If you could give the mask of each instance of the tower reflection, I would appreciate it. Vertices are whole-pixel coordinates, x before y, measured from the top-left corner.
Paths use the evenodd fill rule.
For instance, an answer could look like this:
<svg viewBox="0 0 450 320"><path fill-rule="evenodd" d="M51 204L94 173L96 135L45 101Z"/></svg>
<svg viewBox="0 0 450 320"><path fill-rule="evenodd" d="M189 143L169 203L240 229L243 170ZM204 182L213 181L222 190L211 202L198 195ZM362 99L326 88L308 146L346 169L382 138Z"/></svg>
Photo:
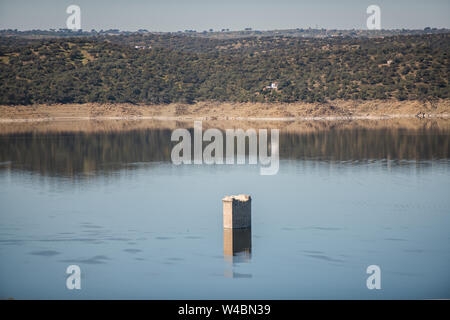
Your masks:
<svg viewBox="0 0 450 320"><path fill-rule="evenodd" d="M233 271L233 264L238 263L246 263L250 261L251 257L251 228L239 229L232 229L224 228L224 258L229 264L224 273L225 277L236 278L250 278L252 274L245 274L237 273Z"/></svg>

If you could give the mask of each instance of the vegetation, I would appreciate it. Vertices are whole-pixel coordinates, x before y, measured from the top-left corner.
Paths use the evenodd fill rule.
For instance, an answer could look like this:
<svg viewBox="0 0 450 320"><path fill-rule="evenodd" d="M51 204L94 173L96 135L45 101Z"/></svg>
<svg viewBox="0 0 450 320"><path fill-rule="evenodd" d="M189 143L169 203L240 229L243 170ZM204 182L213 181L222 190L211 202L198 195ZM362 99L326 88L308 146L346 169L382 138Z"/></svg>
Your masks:
<svg viewBox="0 0 450 320"><path fill-rule="evenodd" d="M320 102L337 99L369 100L373 99L428 100L449 98L449 33L422 35L406 35L377 38L338 37L334 38L305 38L281 36L258 37L254 36L229 39L221 39L171 34L149 34L60 38L28 39L14 36L0 37L0 104L69 103L102 102L117 103L121 102L155 104L176 102L189 103L206 100L250 102ZM277 89L265 88L273 82L279 84ZM137 50L135 46L146 46Z"/></svg>

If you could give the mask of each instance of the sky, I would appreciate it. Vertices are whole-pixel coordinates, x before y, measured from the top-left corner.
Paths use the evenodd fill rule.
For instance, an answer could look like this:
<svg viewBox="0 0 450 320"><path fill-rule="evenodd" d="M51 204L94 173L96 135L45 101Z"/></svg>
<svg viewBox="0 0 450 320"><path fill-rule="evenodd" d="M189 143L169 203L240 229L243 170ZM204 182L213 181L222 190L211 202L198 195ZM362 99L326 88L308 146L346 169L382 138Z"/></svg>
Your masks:
<svg viewBox="0 0 450 320"><path fill-rule="evenodd" d="M14 0L0 0L0 29L17 29L21 30L66 28L66 21L69 15L65 9L70 5L78 5L81 9L81 29L86 30L116 29L132 31L143 29L154 31L172 32L186 29L200 31L212 29L217 30L225 29L240 30L249 27L255 30L268 30L297 28L358 29L367 29L366 21L369 15L365 12L368 6L374 4L381 8L381 29L422 29L426 27L450 28L450 0L430 0L426 1L410 0L317 0L310 1L296 0L153 0L45 0L34 1Z"/></svg>

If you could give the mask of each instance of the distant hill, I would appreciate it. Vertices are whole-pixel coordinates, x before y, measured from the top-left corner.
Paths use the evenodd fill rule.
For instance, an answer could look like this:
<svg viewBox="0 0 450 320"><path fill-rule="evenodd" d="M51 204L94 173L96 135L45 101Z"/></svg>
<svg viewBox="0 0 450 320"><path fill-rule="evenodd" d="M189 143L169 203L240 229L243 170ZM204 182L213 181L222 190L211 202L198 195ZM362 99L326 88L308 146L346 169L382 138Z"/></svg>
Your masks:
<svg viewBox="0 0 450 320"><path fill-rule="evenodd" d="M0 30L0 36L9 36L31 38L66 37L72 37L76 36L81 37L93 36L124 35L124 36L137 35L186 35L192 37L196 37L222 39L232 39L255 36L260 37L288 36L293 37L315 37L319 38L336 37L384 37L402 35L415 35L436 34L449 33L450 29L442 28L432 28L428 27L423 29L386 29L378 30L356 29L346 29L342 30L336 29L322 29L304 28L271 30L253 30L249 27L244 30L230 30L228 29L195 31L197 30L188 30L173 32L153 32L143 29L136 31L126 31L117 29L99 30L100 31L93 30L89 31L85 30L80 30L76 31L67 29L36 30L20 31L16 29L8 29Z"/></svg>
<svg viewBox="0 0 450 320"><path fill-rule="evenodd" d="M449 98L449 53L450 33L441 30L422 30L420 35L395 35L394 31L378 31L368 36L362 36L358 32L335 37L329 30L321 30L319 35L313 37L294 36L282 33L288 31L268 31L266 33L254 34L259 31L155 34L143 31L138 33L71 34L69 31L59 32L65 36L55 36L58 32L39 34L39 31L24 33L14 31L0 31L0 104L126 102L147 104L173 103L172 102L192 103L196 101L295 102L295 101L321 102L335 99L371 100L371 99L432 100ZM393 35L385 36L383 32L392 32ZM299 29L292 32L312 32ZM329 32L325 37L320 35L322 32Z"/></svg>

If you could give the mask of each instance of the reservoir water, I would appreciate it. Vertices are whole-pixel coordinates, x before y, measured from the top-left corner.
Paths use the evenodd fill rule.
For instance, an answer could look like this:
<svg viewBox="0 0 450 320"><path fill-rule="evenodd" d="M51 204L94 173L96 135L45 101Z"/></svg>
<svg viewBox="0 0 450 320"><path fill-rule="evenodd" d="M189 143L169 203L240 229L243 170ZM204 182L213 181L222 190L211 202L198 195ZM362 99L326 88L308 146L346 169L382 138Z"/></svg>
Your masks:
<svg viewBox="0 0 450 320"><path fill-rule="evenodd" d="M278 175L261 176L258 165L172 165L170 157L172 144L169 129L142 129L107 132L27 132L0 134L0 298L33 299L361 299L409 299L450 298L450 130L430 126L412 130L403 128L337 128L331 126L323 130L280 133L280 163ZM224 232L222 225L222 197L231 194L250 194L252 198L252 229L246 231ZM66 267L77 264L81 270L81 290L67 290L66 285ZM368 290L366 268L377 264L381 270L381 290ZM234 236L239 246L228 248L229 238Z"/></svg>

